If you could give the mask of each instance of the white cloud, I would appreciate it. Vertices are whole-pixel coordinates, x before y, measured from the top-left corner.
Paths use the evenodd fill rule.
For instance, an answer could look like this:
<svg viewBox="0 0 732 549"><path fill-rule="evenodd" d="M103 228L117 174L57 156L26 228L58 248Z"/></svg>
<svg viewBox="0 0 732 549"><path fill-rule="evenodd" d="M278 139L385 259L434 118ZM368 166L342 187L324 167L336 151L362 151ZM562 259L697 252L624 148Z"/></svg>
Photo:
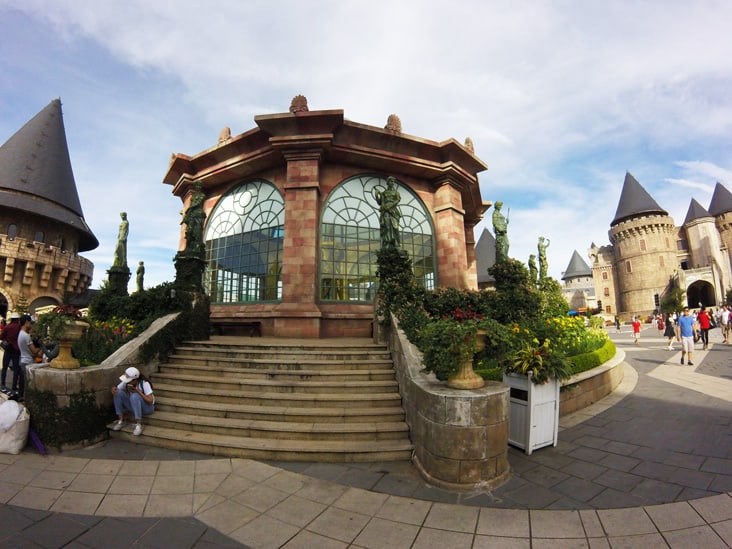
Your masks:
<svg viewBox="0 0 732 549"><path fill-rule="evenodd" d="M391 112L400 115L405 132L438 141L469 136L489 170L479 176L485 200L503 200L511 210L511 255L525 261L541 234L550 238L550 273L558 278L575 248L584 256L589 243L605 244L626 169L633 173L653 197L677 218L685 213L690 197L684 185L707 197L716 180L731 184L732 116L732 32L732 4L715 2L512 2L364 1L171 1L143 2L26 0L20 7L0 0L0 13L26 17L26 24L40 27L33 42L10 31L11 43L0 43L0 69L7 81L0 84L0 115L12 110L3 103L18 101L18 89L28 86L36 97L62 95L74 169L86 217L103 245L94 255L100 263L110 262L119 211L128 210L139 256L172 257L177 243L180 202L161 181L171 152L196 153L215 144L219 130L227 124L235 135L254 127L254 115L286 111L294 94L307 95L311 110L342 108L350 120L382 127ZM0 121L1 135L9 135L43 106L29 101L25 118ZM149 266L148 277L156 277L156 267ZM0 36L6 28L0 16Z"/></svg>

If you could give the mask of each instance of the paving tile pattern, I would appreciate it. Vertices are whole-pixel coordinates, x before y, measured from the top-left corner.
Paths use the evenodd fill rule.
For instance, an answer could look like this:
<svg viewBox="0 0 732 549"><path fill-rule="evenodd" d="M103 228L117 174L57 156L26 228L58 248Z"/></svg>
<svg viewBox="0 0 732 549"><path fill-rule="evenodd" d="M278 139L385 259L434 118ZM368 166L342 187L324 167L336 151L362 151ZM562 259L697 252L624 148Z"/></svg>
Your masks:
<svg viewBox="0 0 732 549"><path fill-rule="evenodd" d="M18 456L0 455L0 547L285 547L289 548L372 547L467 547L732 547L732 391L726 392L732 375L728 347L717 343L709 351L694 353L699 368L692 380L680 366L676 354L663 348L663 341L648 334L637 349L623 333L617 344L627 350L626 361L637 375L637 382L623 399L615 395L611 405L599 403L599 412L561 430L558 447L542 449L529 456L512 449L509 458L514 476L504 485L491 491L457 494L425 485L408 463L352 464L268 463L239 459L218 459L113 441L92 448L41 457L29 450Z"/></svg>

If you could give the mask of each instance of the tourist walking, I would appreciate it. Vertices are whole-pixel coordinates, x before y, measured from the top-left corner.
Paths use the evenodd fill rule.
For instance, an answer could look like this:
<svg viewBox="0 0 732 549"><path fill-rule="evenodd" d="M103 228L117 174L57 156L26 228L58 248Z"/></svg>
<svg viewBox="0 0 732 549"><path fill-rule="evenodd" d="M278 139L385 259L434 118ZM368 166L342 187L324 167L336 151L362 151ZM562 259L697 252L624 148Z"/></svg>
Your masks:
<svg viewBox="0 0 732 549"><path fill-rule="evenodd" d="M730 327L730 320L731 322L730 313L730 308L728 305L724 305L720 314L720 327L722 331L723 343L729 343Z"/></svg>
<svg viewBox="0 0 732 549"><path fill-rule="evenodd" d="M678 338L681 342L682 348L682 353L680 362L682 366L685 361L685 357L688 353L688 365L693 366L692 357L694 346L694 333L698 326L694 318L689 313L689 308L685 307L682 314L678 319L677 323L678 327Z"/></svg>
<svg viewBox="0 0 732 549"><path fill-rule="evenodd" d="M703 350L707 349L709 341L709 330L711 326L711 317L709 311L707 311L705 307L702 307L697 317L697 321L699 325L700 332L701 332L700 336L703 346Z"/></svg>
<svg viewBox="0 0 732 549"><path fill-rule="evenodd" d="M641 323L638 317L634 316L633 319L632 323L634 343L635 345L639 345L641 325Z"/></svg>
<svg viewBox="0 0 732 549"><path fill-rule="evenodd" d="M663 335L668 339L668 350L673 350L673 342L676 337L676 331L674 326L673 319L670 314L666 314L665 327Z"/></svg>

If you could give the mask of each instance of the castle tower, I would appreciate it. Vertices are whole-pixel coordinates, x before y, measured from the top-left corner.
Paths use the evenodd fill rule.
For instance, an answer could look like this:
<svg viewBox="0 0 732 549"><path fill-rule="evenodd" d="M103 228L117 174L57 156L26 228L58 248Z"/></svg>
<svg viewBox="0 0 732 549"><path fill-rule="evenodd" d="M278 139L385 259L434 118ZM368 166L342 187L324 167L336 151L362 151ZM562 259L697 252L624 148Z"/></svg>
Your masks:
<svg viewBox="0 0 732 549"><path fill-rule="evenodd" d="M0 315L16 307L19 301L27 301L33 313L35 307L61 303L67 293L80 294L88 288L92 280L93 264L77 253L96 249L98 241L85 222L71 165L62 115L60 99L55 99L0 146L0 277Z"/></svg>
<svg viewBox="0 0 732 549"><path fill-rule="evenodd" d="M709 292L714 294L700 300L704 303L710 305L724 302L724 289L730 285L730 268L726 250L722 250L722 244L720 234L717 229L714 217L694 199L692 199L683 227L685 231L689 249L689 268L694 269L706 268L711 270L714 284L708 288Z"/></svg>
<svg viewBox="0 0 732 549"><path fill-rule="evenodd" d="M721 183L717 182L713 194L708 211L710 215L714 217L717 229L719 233L723 250L726 255L728 263L732 261L732 193L724 187Z"/></svg>
<svg viewBox="0 0 732 549"><path fill-rule="evenodd" d="M591 308L595 308L595 293L591 269L575 249L562 278L564 285L562 292L571 309L576 310Z"/></svg>
<svg viewBox="0 0 732 549"><path fill-rule="evenodd" d="M673 220L656 202L630 173L626 173L624 183L616 213L611 225L609 236L613 249L618 292L618 307L620 312L646 315L651 313L656 309L655 296L663 294L677 265L675 246L675 237L676 231Z"/></svg>

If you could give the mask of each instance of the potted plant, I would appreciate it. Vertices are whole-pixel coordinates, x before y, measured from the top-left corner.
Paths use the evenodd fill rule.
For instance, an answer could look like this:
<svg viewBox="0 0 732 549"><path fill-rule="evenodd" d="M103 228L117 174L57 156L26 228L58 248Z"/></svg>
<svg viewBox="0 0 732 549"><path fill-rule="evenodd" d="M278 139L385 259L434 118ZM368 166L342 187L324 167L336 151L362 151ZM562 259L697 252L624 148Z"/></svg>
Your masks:
<svg viewBox="0 0 732 549"><path fill-rule="evenodd" d="M35 325L35 330L38 335L47 340L57 343L59 347L59 355L48 364L52 367L66 369L78 368L80 364L78 360L72 356L71 348L74 342L81 338L88 326L82 319L80 310L72 305L59 305L50 312L40 315Z"/></svg>
<svg viewBox="0 0 732 549"><path fill-rule="evenodd" d="M424 372L434 372L438 380L447 380L447 385L452 388L463 389L475 389L484 386L485 380L473 371L473 356L484 347L485 331L479 330L478 319L457 320L453 318L444 318L428 322L420 331L418 348L423 352Z"/></svg>
<svg viewBox="0 0 732 549"><path fill-rule="evenodd" d="M541 345L537 339L527 342L509 358L504 369L503 381L510 387L510 406L509 443L525 450L528 455L534 450L549 445L556 446L558 437L559 395L561 380L568 378L571 374L570 365L562 354L552 348L548 337Z"/></svg>

